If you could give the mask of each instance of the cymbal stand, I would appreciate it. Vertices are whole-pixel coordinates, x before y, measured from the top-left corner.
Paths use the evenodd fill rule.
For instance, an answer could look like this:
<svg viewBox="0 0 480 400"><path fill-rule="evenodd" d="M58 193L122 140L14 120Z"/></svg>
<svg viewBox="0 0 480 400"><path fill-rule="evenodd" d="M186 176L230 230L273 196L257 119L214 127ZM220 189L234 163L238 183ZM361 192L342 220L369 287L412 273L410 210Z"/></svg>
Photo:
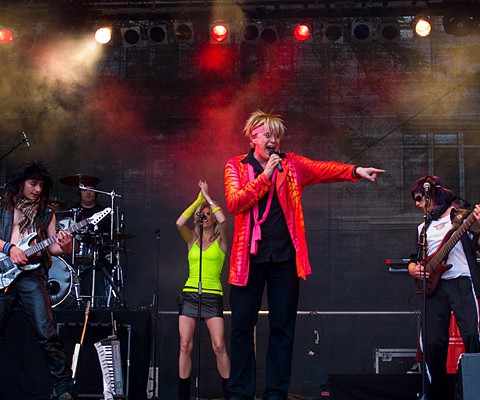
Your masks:
<svg viewBox="0 0 480 400"><path fill-rule="evenodd" d="M120 262L120 256L121 240L117 238L115 242L113 254L115 259L115 263L112 267L112 272L111 274L119 289L119 291L122 291L124 287L124 280L122 268ZM109 306L112 299L112 295L115 295L115 290L114 292L110 286L107 296L107 307Z"/></svg>
<svg viewBox="0 0 480 400"><path fill-rule="evenodd" d="M109 299L111 298L112 292L121 301L121 305L125 305L125 303L118 287L113 278L117 277L117 284L119 281L122 285L123 290L123 273L120 265L118 265L118 268L112 270L112 275L111 277L102 265L101 271L102 271L110 286L108 289L109 293L107 297L107 306L109 306ZM114 233L114 204L115 198L122 198L122 196L118 194L113 190L111 192L107 192L92 188L87 188L83 183L78 186L80 190L88 190L92 191L96 193L104 194L110 196L111 202L110 200L111 205L110 206L111 210L110 215L110 243L113 243ZM110 251L110 260L114 261L113 260L114 255L113 252L113 248ZM93 302L92 305L93 308Z"/></svg>
<svg viewBox="0 0 480 400"><path fill-rule="evenodd" d="M73 280L73 287L75 298L78 308L81 308L82 305L79 290L79 276L80 274L78 270L77 270ZM75 247L77 242L79 242L76 237L76 232L72 236L72 244L71 263L72 267L75 266L75 260L76 254ZM79 210L78 208L73 208L69 211L71 211L73 215L73 224L76 224L78 216Z"/></svg>

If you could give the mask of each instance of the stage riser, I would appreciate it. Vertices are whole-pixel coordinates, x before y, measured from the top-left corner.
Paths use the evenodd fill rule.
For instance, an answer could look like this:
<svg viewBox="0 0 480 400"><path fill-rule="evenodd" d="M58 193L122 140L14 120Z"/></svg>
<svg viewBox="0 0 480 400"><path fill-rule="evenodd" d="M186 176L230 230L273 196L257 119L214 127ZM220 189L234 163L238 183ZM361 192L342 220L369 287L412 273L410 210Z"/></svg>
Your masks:
<svg viewBox="0 0 480 400"><path fill-rule="evenodd" d="M296 339L294 349L292 377L290 392L312 397L319 396L320 386L327 384L330 374L374 374L375 348L410 348L416 346L417 336L417 315L372 315L352 314L328 315L312 312L298 315ZM11 400L22 398L41 399L47 398L51 392L50 378L45 370L45 363L24 313L16 311L8 328L0 364L0 399ZM149 311L117 311L113 314L119 325L123 356L126 357L126 325L131 325L130 400L140 400L145 398L150 358L151 332L151 317ZM158 316L157 344L158 392L160 399L170 400L175 397L177 389L179 344L178 329L178 315L174 312L160 312ZM101 378L98 368L98 358L93 348L93 343L109 333L110 311L94 310L90 314L90 325L86 332L85 343L79 368L79 387L83 393L94 393L99 390ZM200 385L202 398L220 398L223 393L208 332L202 323L201 342ZM84 316L82 311L56 310L61 336L65 343L70 359L75 344L79 339ZM257 368L258 375L257 394L262 394L265 372L265 359L268 337L268 315L261 312L256 330ZM230 325L230 313L225 315L225 337L229 349ZM390 373L404 373L410 366L404 365L397 370L390 369ZM196 353L192 361L194 370L192 376L196 376ZM105 323L107 327L93 327Z"/></svg>

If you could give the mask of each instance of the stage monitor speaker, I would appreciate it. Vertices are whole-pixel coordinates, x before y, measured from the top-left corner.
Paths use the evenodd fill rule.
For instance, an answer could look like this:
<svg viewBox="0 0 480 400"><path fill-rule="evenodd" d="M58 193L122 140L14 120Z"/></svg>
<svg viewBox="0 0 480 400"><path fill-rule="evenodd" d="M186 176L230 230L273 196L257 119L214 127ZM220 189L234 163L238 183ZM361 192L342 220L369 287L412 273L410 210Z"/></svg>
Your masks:
<svg viewBox="0 0 480 400"><path fill-rule="evenodd" d="M479 399L480 393L480 353L465 353L460 356L457 376L456 395L456 400L475 400Z"/></svg>

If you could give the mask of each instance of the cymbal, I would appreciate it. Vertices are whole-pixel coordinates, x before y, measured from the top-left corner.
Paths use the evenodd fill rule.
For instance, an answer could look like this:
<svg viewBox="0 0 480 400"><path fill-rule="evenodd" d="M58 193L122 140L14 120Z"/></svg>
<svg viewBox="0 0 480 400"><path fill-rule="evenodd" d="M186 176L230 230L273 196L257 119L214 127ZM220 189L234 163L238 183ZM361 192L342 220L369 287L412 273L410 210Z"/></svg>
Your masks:
<svg viewBox="0 0 480 400"><path fill-rule="evenodd" d="M67 205L67 203L55 197L56 198L50 199L48 200L47 205L47 206L55 211L61 211L66 209Z"/></svg>
<svg viewBox="0 0 480 400"><path fill-rule="evenodd" d="M75 174L77 175L67 176L60 179L60 183L61 183L68 186L78 187L81 183L82 184L86 186L96 186L100 181L100 179L95 177L81 174Z"/></svg>

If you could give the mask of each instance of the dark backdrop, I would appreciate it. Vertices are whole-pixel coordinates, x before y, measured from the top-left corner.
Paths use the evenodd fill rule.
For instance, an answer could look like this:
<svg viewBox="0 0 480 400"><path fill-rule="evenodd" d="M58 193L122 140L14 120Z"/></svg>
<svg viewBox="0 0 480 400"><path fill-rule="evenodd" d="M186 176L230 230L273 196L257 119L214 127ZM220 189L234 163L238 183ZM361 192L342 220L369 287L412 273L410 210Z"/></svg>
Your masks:
<svg viewBox="0 0 480 400"><path fill-rule="evenodd" d="M241 136L244 122L256 108L281 114L288 128L282 147L310 157L384 168L387 172L374 184L366 182L319 185L305 190L303 201L313 274L302 285L299 309L315 317L300 317L298 334L295 377L311 358L304 358L304 349L311 344L312 326L325 333L317 367L319 372L372 372L373 349L379 347L416 348L416 318L404 320L392 312L414 312L419 309L411 280L405 272L390 273L385 260L407 258L412 251L415 227L422 220L410 197L410 183L426 173L443 176L444 184L472 203L480 198L478 108L478 36L454 37L445 33L438 18L433 36L423 41L412 37L409 20L403 21L400 40L388 44L376 39L362 45L345 37L342 43L327 43L318 35L309 43L300 44L287 40L268 46L233 43L228 46L212 46L204 41L156 46L146 41L136 47L108 46L100 56L71 61L67 55L76 49L52 38L47 42L38 42L29 50L2 47L0 68L2 103L0 111L1 153L7 153L22 137L19 132L28 132L31 146L22 145L0 163L0 183L4 182L20 162L41 158L49 164L55 183L52 195L71 204L77 201L77 189L60 184L60 178L80 173L99 177L101 190L123 195L115 201L115 211L124 215L126 232L136 237L127 240L122 257L126 299L131 310L149 306L157 293L160 312L176 312L176 299L187 274L186 248L175 227L175 219L196 196L198 179L207 179L213 198L223 204L223 168L229 157L248 151L248 141ZM318 317L316 312L384 312L373 317ZM169 352L179 344L174 321L166 331ZM227 266L223 274L226 310L228 306ZM168 367L176 370L176 356L170 355ZM99 202L109 206L110 196L99 195ZM296 384L310 384L305 372ZM233 218L228 216L229 230L233 231Z"/></svg>

